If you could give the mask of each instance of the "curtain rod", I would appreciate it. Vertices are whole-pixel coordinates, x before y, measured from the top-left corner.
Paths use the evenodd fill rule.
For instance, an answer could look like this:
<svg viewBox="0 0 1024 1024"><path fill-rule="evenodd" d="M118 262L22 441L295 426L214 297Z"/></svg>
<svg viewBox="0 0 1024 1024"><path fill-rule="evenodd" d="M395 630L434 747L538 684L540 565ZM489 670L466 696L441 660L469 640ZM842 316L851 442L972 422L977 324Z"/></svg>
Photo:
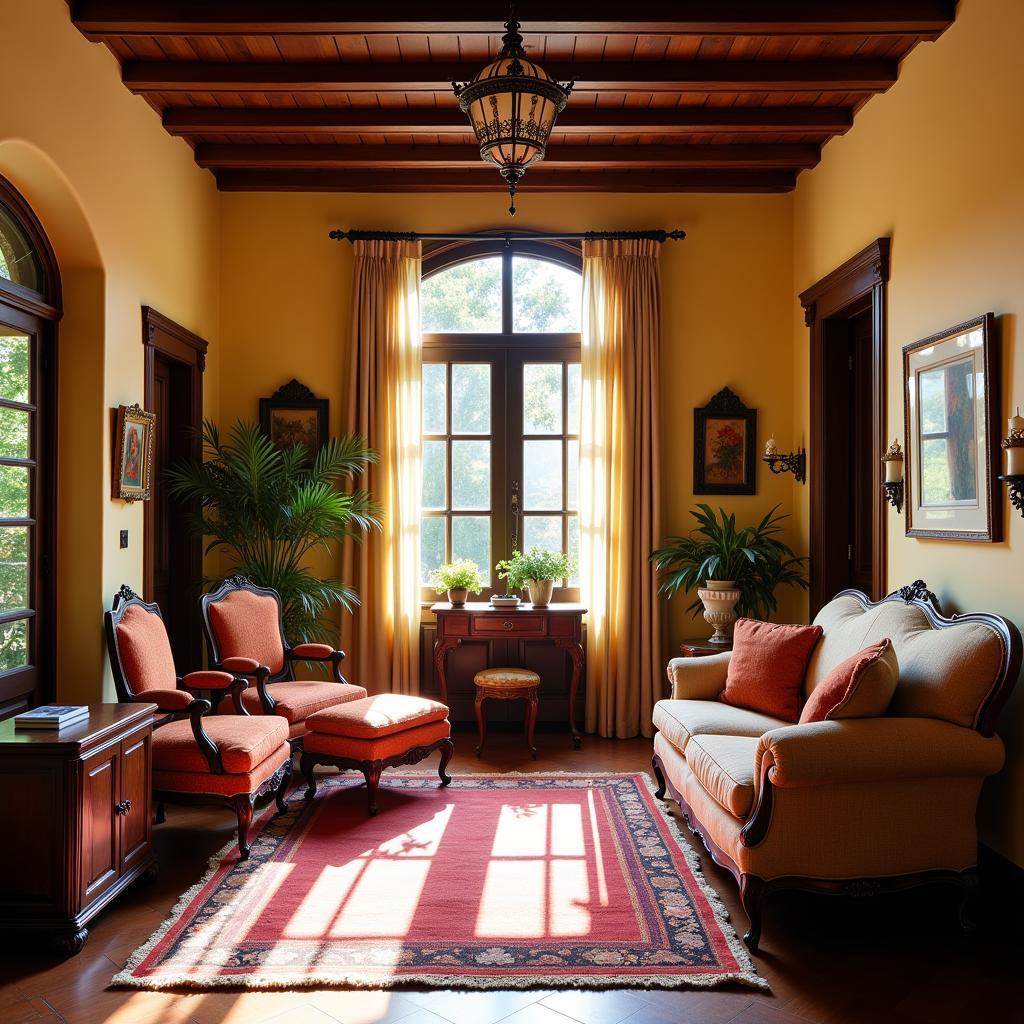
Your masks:
<svg viewBox="0 0 1024 1024"><path fill-rule="evenodd" d="M468 240L492 240L503 239L506 246L511 246L515 240L544 240L557 241L580 240L652 240L658 242L681 240L686 237L685 231L678 229L667 231L663 229L626 231L556 232L520 232L491 233L483 232L451 233L427 233L352 229L346 230L336 229L329 232L329 238L336 240L348 240L352 242L363 240L410 241L429 240L457 241Z"/></svg>

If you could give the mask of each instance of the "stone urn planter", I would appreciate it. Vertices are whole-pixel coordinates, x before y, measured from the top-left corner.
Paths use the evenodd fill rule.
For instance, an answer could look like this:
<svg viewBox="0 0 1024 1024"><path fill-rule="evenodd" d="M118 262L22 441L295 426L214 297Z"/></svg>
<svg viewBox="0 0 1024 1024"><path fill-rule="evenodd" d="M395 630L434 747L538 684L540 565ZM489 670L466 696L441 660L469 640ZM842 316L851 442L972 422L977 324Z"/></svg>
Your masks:
<svg viewBox="0 0 1024 1024"><path fill-rule="evenodd" d="M554 580L533 580L527 581L527 588L530 595L531 604L535 607L545 607L549 605L551 600L554 584Z"/></svg>
<svg viewBox="0 0 1024 1024"><path fill-rule="evenodd" d="M697 593L705 608L703 618L715 629L710 639L711 643L726 645L731 643L734 624L737 617L735 608L741 596L741 590L736 586L735 581L719 581L707 580L704 588L698 589Z"/></svg>

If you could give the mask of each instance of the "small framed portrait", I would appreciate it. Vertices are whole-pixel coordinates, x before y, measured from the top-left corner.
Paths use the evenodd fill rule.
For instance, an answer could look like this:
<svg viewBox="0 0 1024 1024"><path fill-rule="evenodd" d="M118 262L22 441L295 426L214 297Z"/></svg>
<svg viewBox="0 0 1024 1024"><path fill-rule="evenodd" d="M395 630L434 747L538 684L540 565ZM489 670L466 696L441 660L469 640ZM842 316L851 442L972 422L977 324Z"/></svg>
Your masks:
<svg viewBox="0 0 1024 1024"><path fill-rule="evenodd" d="M997 543L1002 537L1002 504L999 492L999 446L995 436L999 388L999 364L993 314L988 313L903 347L906 431L906 535L912 537Z"/></svg>
<svg viewBox="0 0 1024 1024"><path fill-rule="evenodd" d="M311 462L327 439L328 425L328 400L317 398L312 391L293 378L268 398L261 398L259 402L261 429L277 447L284 449L299 444L306 450L306 461Z"/></svg>
<svg viewBox="0 0 1024 1024"><path fill-rule="evenodd" d="M748 408L732 390L726 386L712 398L707 405L694 410L694 494L751 495L756 492L756 410Z"/></svg>
<svg viewBox="0 0 1024 1024"><path fill-rule="evenodd" d="M128 406L119 406L116 410L115 433L115 455L113 473L113 497L128 502L149 500L151 496L154 441L155 415L142 409L138 404Z"/></svg>

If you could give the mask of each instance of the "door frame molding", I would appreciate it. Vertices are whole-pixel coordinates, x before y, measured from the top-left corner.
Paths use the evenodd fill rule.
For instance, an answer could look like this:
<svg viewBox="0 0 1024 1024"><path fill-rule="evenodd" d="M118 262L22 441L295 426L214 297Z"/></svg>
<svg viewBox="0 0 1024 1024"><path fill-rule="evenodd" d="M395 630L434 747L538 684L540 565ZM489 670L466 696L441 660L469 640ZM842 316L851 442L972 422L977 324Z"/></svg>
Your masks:
<svg viewBox="0 0 1024 1024"><path fill-rule="evenodd" d="M872 422L871 441L873 465L880 466L887 442L887 389L886 385L887 307L887 285L890 274L890 237L880 237L799 295L810 337L810 429L808 441L808 476L810 507L809 572L811 617L833 597L827 576L830 555L826 535L829 518L828 499L834 474L846 472L850 468L827 457L827 404L824 399L827 383L827 350L829 321L845 320L850 312L870 306L872 330ZM886 560L887 508L880 480L872 507L872 599L879 600L886 592Z"/></svg>
<svg viewBox="0 0 1024 1024"><path fill-rule="evenodd" d="M157 354L190 368L192 385L189 400L189 418L191 426L201 429L203 417L203 381L208 343L150 306L143 306L141 310L142 326L142 343L144 347L144 407L152 412L155 392L155 363ZM153 601L155 566L155 506L152 500L144 503L143 573L143 598L148 601ZM191 548L189 572L193 578L202 578L202 540L198 538ZM197 436L194 442L195 455L201 454L201 442Z"/></svg>

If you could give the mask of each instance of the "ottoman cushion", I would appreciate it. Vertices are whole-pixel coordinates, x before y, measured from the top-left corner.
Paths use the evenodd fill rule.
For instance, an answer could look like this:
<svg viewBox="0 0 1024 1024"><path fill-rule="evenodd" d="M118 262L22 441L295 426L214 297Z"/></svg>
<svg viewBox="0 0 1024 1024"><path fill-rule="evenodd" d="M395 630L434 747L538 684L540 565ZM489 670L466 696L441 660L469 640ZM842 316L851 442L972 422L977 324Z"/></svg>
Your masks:
<svg viewBox="0 0 1024 1024"><path fill-rule="evenodd" d="M320 734L362 740L377 740L432 723L443 723L447 718L449 709L446 705L428 699L398 694L383 694L352 701L318 711L306 718L307 734Z"/></svg>
<svg viewBox="0 0 1024 1024"><path fill-rule="evenodd" d="M450 737L450 723L446 720L432 721L397 732L381 735L375 738L358 738L335 735L323 732L308 732L304 744L306 754L321 754L358 761L368 761L385 760L419 747L432 745Z"/></svg>
<svg viewBox="0 0 1024 1024"><path fill-rule="evenodd" d="M290 724L301 724L318 711L336 706L344 702L357 700L366 696L365 688L354 685L320 681L284 681L268 684L267 690L275 702L275 715L283 717ZM243 706L254 716L263 714L258 691L251 683L241 696ZM231 699L226 699L218 708L219 714L231 714L235 712Z"/></svg>

